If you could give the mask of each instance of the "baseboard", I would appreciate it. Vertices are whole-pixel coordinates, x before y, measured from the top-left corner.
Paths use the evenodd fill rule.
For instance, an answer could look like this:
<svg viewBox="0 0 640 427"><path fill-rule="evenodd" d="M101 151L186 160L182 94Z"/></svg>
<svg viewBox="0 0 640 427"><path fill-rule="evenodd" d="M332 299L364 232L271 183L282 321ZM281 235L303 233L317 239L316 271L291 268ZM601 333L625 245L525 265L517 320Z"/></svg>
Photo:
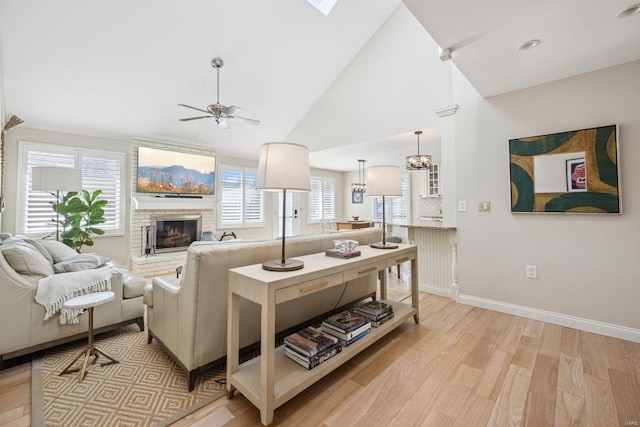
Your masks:
<svg viewBox="0 0 640 427"><path fill-rule="evenodd" d="M594 333L630 341L640 343L640 330L623 326L562 314L498 301L468 295L460 294L460 303L464 304L532 319ZM436 293L429 290L424 290L427 292Z"/></svg>
<svg viewBox="0 0 640 427"><path fill-rule="evenodd" d="M419 284L418 289L419 287L419 291L446 297L451 298L451 292L449 288L445 289L438 287L431 286L423 284Z"/></svg>

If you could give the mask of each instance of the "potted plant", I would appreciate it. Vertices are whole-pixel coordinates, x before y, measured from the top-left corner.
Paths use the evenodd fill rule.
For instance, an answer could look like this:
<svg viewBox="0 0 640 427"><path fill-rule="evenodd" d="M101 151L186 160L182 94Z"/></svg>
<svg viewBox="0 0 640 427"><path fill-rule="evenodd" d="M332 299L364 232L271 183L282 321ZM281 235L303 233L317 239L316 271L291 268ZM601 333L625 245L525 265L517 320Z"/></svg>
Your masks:
<svg viewBox="0 0 640 427"><path fill-rule="evenodd" d="M61 236L63 243L80 253L82 246L93 246L94 242L90 235L102 235L106 232L96 226L105 222L104 211L103 207L107 204L107 200L97 200L103 190L95 190L92 194L85 189L80 192L69 192L58 202L51 202L53 209L61 216L57 223L62 231Z"/></svg>

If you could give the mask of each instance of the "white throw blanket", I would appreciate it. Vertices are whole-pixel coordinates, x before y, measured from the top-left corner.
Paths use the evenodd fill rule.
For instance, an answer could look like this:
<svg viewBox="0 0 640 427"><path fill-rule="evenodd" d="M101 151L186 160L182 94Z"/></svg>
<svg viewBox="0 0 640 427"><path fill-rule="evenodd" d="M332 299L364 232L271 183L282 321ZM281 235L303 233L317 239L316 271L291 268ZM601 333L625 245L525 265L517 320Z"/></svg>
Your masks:
<svg viewBox="0 0 640 427"><path fill-rule="evenodd" d="M45 320L50 318L60 311L59 320L60 324L75 324L79 323L78 316L83 310L69 310L62 307L66 301L77 296L92 293L111 290L111 284L112 270L108 267L100 268L67 273L62 273L48 276L39 280L35 300L46 308Z"/></svg>

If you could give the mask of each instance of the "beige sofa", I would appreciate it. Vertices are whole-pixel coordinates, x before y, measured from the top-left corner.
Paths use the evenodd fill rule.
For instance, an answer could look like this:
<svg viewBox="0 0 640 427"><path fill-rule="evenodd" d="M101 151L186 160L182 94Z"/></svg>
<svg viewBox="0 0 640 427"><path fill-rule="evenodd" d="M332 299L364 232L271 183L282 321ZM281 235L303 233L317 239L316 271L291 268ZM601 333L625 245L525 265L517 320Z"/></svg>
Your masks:
<svg viewBox="0 0 640 427"><path fill-rule="evenodd" d="M148 341L157 340L180 366L188 372L188 389L192 391L199 373L223 359L226 353L228 269L258 263L268 259L279 259L281 254L281 241L277 240L257 241L196 242L190 246L180 280L154 278L152 284L145 288L144 301L147 306ZM276 317L276 331L280 332L356 300L375 295L377 284L375 277L369 275L349 282L346 286L337 286L278 306ZM335 239L351 239L365 245L381 240L381 228L364 229L299 236L285 240L287 258L321 252L332 247ZM240 346L245 347L260 341L260 321L259 306L244 299L241 304Z"/></svg>
<svg viewBox="0 0 640 427"><path fill-rule="evenodd" d="M55 274L53 268L56 263L64 263L78 254L60 242L23 239L2 232L0 239L0 362L5 360L84 337L88 329L88 315L79 315L77 324L60 324L57 315L44 321L46 308L34 301L39 281L48 275ZM115 294L115 300L96 308L94 315L94 329L97 333L130 323L136 323L144 331L142 293L146 284L143 278L115 265L107 263L115 272L111 279L111 289ZM76 272L66 272L64 277L73 277Z"/></svg>

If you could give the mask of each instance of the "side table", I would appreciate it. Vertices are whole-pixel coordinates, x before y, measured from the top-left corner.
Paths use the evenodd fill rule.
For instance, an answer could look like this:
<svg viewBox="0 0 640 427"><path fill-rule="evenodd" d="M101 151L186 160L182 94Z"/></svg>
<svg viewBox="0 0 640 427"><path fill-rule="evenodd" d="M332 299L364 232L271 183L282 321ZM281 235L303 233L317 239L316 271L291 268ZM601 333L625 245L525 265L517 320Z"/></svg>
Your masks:
<svg viewBox="0 0 640 427"><path fill-rule="evenodd" d="M90 357L94 356L94 360L90 363L95 364L100 355L105 357L110 360L101 364L102 366L119 363L118 361L97 348L93 345L93 317L94 307L107 303L115 299L115 293L110 291L108 292L102 292L87 294L72 298L64 303L65 309L88 309L89 320L88 321L88 344L59 375L76 372L80 371L79 376L79 383L85 378L88 362ZM81 368L70 369L83 355L84 359Z"/></svg>

